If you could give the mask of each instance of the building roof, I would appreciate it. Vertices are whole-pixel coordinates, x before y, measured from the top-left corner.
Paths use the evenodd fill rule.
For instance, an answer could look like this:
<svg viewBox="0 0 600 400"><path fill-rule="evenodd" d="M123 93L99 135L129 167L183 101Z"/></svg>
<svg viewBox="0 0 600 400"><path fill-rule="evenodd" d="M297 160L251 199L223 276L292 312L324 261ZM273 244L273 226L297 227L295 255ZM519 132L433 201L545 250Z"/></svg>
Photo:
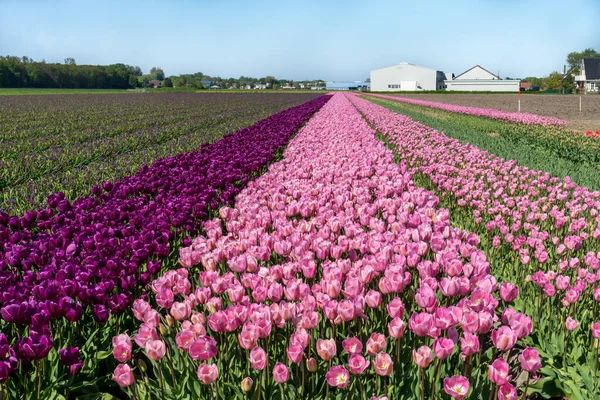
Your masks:
<svg viewBox="0 0 600 400"><path fill-rule="evenodd" d="M156 80L151 80L147 82L153 86L157 87L160 86L161 82L162 81Z"/></svg>
<svg viewBox="0 0 600 400"><path fill-rule="evenodd" d="M486 69L482 67L479 65L475 65L475 66L465 71L454 78L454 79L458 79L459 77L476 68L479 68L490 74L498 79L501 79L498 75L494 74Z"/></svg>
<svg viewBox="0 0 600 400"><path fill-rule="evenodd" d="M378 70L382 70L384 69L391 68L401 66L411 66L429 70L438 71L437 69L422 66L406 62L401 62L398 64L394 65L377 69L374 71Z"/></svg>
<svg viewBox="0 0 600 400"><path fill-rule="evenodd" d="M595 80L600 79L600 58L584 58L583 60L586 80Z"/></svg>
<svg viewBox="0 0 600 400"><path fill-rule="evenodd" d="M520 87L526 89L532 86L532 83L530 82L521 82L520 85Z"/></svg>

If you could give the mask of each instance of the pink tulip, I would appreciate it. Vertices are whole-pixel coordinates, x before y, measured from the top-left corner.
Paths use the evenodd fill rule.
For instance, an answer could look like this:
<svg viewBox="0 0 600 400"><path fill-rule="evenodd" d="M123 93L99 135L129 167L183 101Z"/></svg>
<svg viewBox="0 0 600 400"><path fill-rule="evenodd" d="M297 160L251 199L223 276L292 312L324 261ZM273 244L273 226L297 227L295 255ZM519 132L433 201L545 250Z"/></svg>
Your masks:
<svg viewBox="0 0 600 400"><path fill-rule="evenodd" d="M260 347L256 346L250 351L249 358L252 368L256 370L262 370L266 367L267 361L267 355L265 351Z"/></svg>
<svg viewBox="0 0 600 400"><path fill-rule="evenodd" d="M506 302L510 303L514 301L518 296L519 294L519 290L517 286L509 282L505 282L500 285L500 297Z"/></svg>
<svg viewBox="0 0 600 400"><path fill-rule="evenodd" d="M317 362L314 358L310 357L311 358L308 358L306 362L307 370L312 373L316 372L317 370ZM368 366L368 363L367 364Z"/></svg>
<svg viewBox="0 0 600 400"><path fill-rule="evenodd" d="M478 336L464 331L463 336L460 340L461 342L461 352L465 357L470 356L478 352L480 348L480 344L479 341Z"/></svg>
<svg viewBox="0 0 600 400"><path fill-rule="evenodd" d="M383 334L376 333L372 333L366 343L366 347L368 355L374 356L380 352L384 351L387 343L386 338Z"/></svg>
<svg viewBox="0 0 600 400"><path fill-rule="evenodd" d="M136 335L134 335L134 340L138 346L144 348L147 341L150 340L158 340L158 335L155 327L150 325L146 323L142 323L140 326Z"/></svg>
<svg viewBox="0 0 600 400"><path fill-rule="evenodd" d="M392 337L398 339L403 337L405 332L406 326L406 325L398 316L388 323L388 332L391 338Z"/></svg>
<svg viewBox="0 0 600 400"><path fill-rule="evenodd" d="M365 359L362 355L358 354L352 354L349 359L348 362L348 366L351 373L356 375L360 374L369 366L369 362L365 360Z"/></svg>
<svg viewBox="0 0 600 400"><path fill-rule="evenodd" d="M333 339L326 340L322 339L317 339L316 349L318 354L323 360L327 361L331 359L335 356L337 351L336 346L335 340Z"/></svg>
<svg viewBox="0 0 600 400"><path fill-rule="evenodd" d="M182 330L176 334L175 341L179 349L188 350L192 343L196 340L196 336L195 333L189 330Z"/></svg>
<svg viewBox="0 0 600 400"><path fill-rule="evenodd" d="M409 326L410 330L414 332L418 336L427 336L429 333L433 325L433 318L431 314L425 312L421 313L413 313L409 319Z"/></svg>
<svg viewBox="0 0 600 400"><path fill-rule="evenodd" d="M341 389L345 389L348 385L350 381L350 375L348 371L342 366L332 366L326 374L326 379L329 385Z"/></svg>
<svg viewBox="0 0 600 400"><path fill-rule="evenodd" d="M114 371L112 378L120 387L126 387L132 384L135 380L133 372L131 368L128 364L118 364Z"/></svg>
<svg viewBox="0 0 600 400"><path fill-rule="evenodd" d="M392 370L393 362L390 356L387 353L381 352L376 355L375 361L373 363L374 368L376 373L381 376L387 376L391 374Z"/></svg>
<svg viewBox="0 0 600 400"><path fill-rule="evenodd" d="M517 390L514 386L509 383L505 383L499 387L498 394L498 400L518 400L518 394Z"/></svg>
<svg viewBox="0 0 600 400"><path fill-rule="evenodd" d="M405 307L403 303L400 298L397 297L390 301L386 307L388 313L391 318L402 318L404 314L405 310Z"/></svg>
<svg viewBox="0 0 600 400"><path fill-rule="evenodd" d="M495 347L502 351L506 351L512 348L515 344L517 340L517 336L513 330L509 327L505 326L501 326L497 330L492 331L492 341Z"/></svg>
<svg viewBox="0 0 600 400"><path fill-rule="evenodd" d="M286 349L286 351L289 361L296 363L300 363L302 361L304 354L304 348L298 344L295 344L290 346Z"/></svg>
<svg viewBox="0 0 600 400"><path fill-rule="evenodd" d="M373 308L378 308L381 304L382 300L381 293L377 291L373 290L370 290L366 295L365 297L365 301L368 307Z"/></svg>
<svg viewBox="0 0 600 400"><path fill-rule="evenodd" d="M360 354L362 351L363 346L361 341L357 338L356 337L352 337L346 339L342 341L342 345L345 351L346 351L350 354Z"/></svg>
<svg viewBox="0 0 600 400"><path fill-rule="evenodd" d="M509 366L507 362L502 358L498 358L488 365L488 379L495 384L500 386L505 384L509 382L510 378L509 373Z"/></svg>
<svg viewBox="0 0 600 400"><path fill-rule="evenodd" d="M460 400L465 398L469 392L470 386L468 379L462 376L452 376L452 377L444 379L443 384L445 393L452 397L452 398Z"/></svg>
<svg viewBox="0 0 600 400"><path fill-rule="evenodd" d="M272 372L275 382L282 384L288 381L289 377L289 371L287 367L283 364L281 362L277 362L274 367Z"/></svg>
<svg viewBox="0 0 600 400"><path fill-rule="evenodd" d="M427 346L421 346L415 351L414 349L412 353L415 364L422 368L426 368L432 363L433 357L431 349Z"/></svg>
<svg viewBox="0 0 600 400"><path fill-rule="evenodd" d="M190 355L193 360L207 360L214 357L217 353L216 341L210 336L202 335L197 338L190 346L188 350Z"/></svg>
<svg viewBox="0 0 600 400"><path fill-rule="evenodd" d="M441 337L435 340L433 344L433 349L435 353L437 358L444 359L448 357L453 353L455 344L451 339Z"/></svg>
<svg viewBox="0 0 600 400"><path fill-rule="evenodd" d="M145 349L148 356L151 360L157 361L161 359L165 356L166 352L166 348L165 343L161 340L148 340L145 345Z"/></svg>
<svg viewBox="0 0 600 400"><path fill-rule="evenodd" d="M541 360L539 354L537 350L533 348L528 348L523 351L519 357L519 360L521 364L522 369L531 373L537 372L541 367Z"/></svg>
<svg viewBox="0 0 600 400"><path fill-rule="evenodd" d="M190 317L191 312L191 308L189 303L187 302L174 302L171 307L170 312L170 313L176 320L181 321L186 319Z"/></svg>
<svg viewBox="0 0 600 400"><path fill-rule="evenodd" d="M566 322L566 328L570 331L577 329L577 328L580 324L579 322L575 320L570 317L567 317Z"/></svg>
<svg viewBox="0 0 600 400"><path fill-rule="evenodd" d="M531 318L530 318L525 315L521 313L516 313L510 320L509 324L517 336L518 339L525 337L531 334L533 327Z"/></svg>
<svg viewBox="0 0 600 400"><path fill-rule="evenodd" d="M112 338L113 351L113 355L118 361L123 363L127 361L131 358L132 347L132 343L130 337L125 334L121 334L116 336Z"/></svg>
<svg viewBox="0 0 600 400"><path fill-rule="evenodd" d="M593 323L592 328L592 336L597 339L600 339L600 322L595 322L597 323Z"/></svg>
<svg viewBox="0 0 600 400"><path fill-rule="evenodd" d="M158 292L155 297L156 303L161 307L166 309L171 307L174 301L174 295L171 289L165 288Z"/></svg>
<svg viewBox="0 0 600 400"><path fill-rule="evenodd" d="M212 383L218 379L218 369L217 365L213 364L206 364L202 363L198 368L197 373L199 379L202 384L208 385Z"/></svg>

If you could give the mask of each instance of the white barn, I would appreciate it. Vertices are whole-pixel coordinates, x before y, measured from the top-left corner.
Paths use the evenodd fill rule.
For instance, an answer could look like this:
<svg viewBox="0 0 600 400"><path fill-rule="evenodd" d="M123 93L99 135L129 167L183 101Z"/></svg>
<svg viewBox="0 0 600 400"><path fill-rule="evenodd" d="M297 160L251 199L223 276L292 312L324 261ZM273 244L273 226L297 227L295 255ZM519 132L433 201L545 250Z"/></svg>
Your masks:
<svg viewBox="0 0 600 400"><path fill-rule="evenodd" d="M453 79L448 79L444 81L445 86L447 91L481 91L504 92L518 92L520 87L520 80L502 80L499 76L492 73L479 65L477 65L457 76Z"/></svg>
<svg viewBox="0 0 600 400"><path fill-rule="evenodd" d="M397 65L371 71L370 77L371 81L371 91L406 91L429 90L445 90L444 80L446 79L444 72L429 68L403 62Z"/></svg>

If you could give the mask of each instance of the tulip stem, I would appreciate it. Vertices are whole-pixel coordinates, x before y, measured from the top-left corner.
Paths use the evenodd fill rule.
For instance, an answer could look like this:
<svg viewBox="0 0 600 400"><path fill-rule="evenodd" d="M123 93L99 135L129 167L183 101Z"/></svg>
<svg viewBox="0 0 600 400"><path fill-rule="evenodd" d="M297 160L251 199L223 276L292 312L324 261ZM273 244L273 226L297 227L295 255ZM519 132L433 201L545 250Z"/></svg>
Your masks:
<svg viewBox="0 0 600 400"><path fill-rule="evenodd" d="M494 399L494 395L498 386L492 383L492 386L488 400L492 400Z"/></svg>
<svg viewBox="0 0 600 400"><path fill-rule="evenodd" d="M439 375L441 368L441 359L438 359L436 365L435 371L433 377L431 389L431 398L433 399L435 398L436 386Z"/></svg>
<svg viewBox="0 0 600 400"><path fill-rule="evenodd" d="M424 400L425 398L425 373L423 368L420 368L421 386L421 400Z"/></svg>
<svg viewBox="0 0 600 400"><path fill-rule="evenodd" d="M598 356L598 348L599 347L595 346L595 353L594 372L594 389L596 389L597 377Z"/></svg>
<svg viewBox="0 0 600 400"><path fill-rule="evenodd" d="M40 365L40 361L39 358L36 362L36 386L37 388L36 390L37 396L35 397L39 400L40 398L40 388L41 382Z"/></svg>
<svg viewBox="0 0 600 400"><path fill-rule="evenodd" d="M159 375L161 391L162 395L162 400L165 400L165 394L163 377L162 370L161 366L159 362L157 362L158 367L159 371Z"/></svg>
<svg viewBox="0 0 600 400"><path fill-rule="evenodd" d="M530 374L528 373L527 383L526 384L525 389L523 393L522 400L525 400L527 396L527 391L529 386L530 380Z"/></svg>

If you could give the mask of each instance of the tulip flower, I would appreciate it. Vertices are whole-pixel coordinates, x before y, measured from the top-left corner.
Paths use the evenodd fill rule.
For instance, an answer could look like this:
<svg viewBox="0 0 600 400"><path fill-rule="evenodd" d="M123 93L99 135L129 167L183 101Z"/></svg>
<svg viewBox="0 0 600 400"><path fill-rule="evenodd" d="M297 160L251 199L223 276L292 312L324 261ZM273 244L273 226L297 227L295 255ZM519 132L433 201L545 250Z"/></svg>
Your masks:
<svg viewBox="0 0 600 400"><path fill-rule="evenodd" d="M421 368L426 368L432 363L433 357L431 349L427 346L420 346L417 350L413 350L412 354L414 363Z"/></svg>
<svg viewBox="0 0 600 400"><path fill-rule="evenodd" d="M509 382L510 378L509 373L509 366L507 362L502 358L498 358L491 363L488 367L488 377L490 381L497 385L501 386Z"/></svg>
<svg viewBox="0 0 600 400"><path fill-rule="evenodd" d="M336 352L336 344L334 339L325 340L323 339L317 339L316 349L318 354L322 359L326 361L331 360L335 356Z"/></svg>
<svg viewBox="0 0 600 400"><path fill-rule="evenodd" d="M470 384L467 378L460 376L452 376L452 377L444 379L443 384L444 389L445 393L453 398L458 400L466 398L470 388Z"/></svg>
<svg viewBox="0 0 600 400"><path fill-rule="evenodd" d="M346 369L342 366L332 366L326 374L326 379L329 385L341 389L345 389L349 385L350 381L350 375Z"/></svg>
<svg viewBox="0 0 600 400"><path fill-rule="evenodd" d="M393 362L390 356L383 352L381 352L376 355L375 361L373 363L374 368L376 373L381 376L387 376L391 374L392 370Z"/></svg>
<svg viewBox="0 0 600 400"><path fill-rule="evenodd" d="M118 364L114 371L112 378L120 387L126 387L130 385L134 382L134 375L131 368L128 364Z"/></svg>
<svg viewBox="0 0 600 400"><path fill-rule="evenodd" d="M274 379L276 383L282 384L288 381L289 377L289 371L287 367L283 364L279 362L277 362L274 367L272 372L273 376Z"/></svg>
<svg viewBox="0 0 600 400"><path fill-rule="evenodd" d="M527 348L520 354L519 359L522 369L531 373L537 372L541 366L541 360L537 350L533 348Z"/></svg>
<svg viewBox="0 0 600 400"><path fill-rule="evenodd" d="M208 385L212 383L218 379L218 370L217 365L213 364L206 364L202 363L198 368L197 372L198 378L202 384Z"/></svg>

